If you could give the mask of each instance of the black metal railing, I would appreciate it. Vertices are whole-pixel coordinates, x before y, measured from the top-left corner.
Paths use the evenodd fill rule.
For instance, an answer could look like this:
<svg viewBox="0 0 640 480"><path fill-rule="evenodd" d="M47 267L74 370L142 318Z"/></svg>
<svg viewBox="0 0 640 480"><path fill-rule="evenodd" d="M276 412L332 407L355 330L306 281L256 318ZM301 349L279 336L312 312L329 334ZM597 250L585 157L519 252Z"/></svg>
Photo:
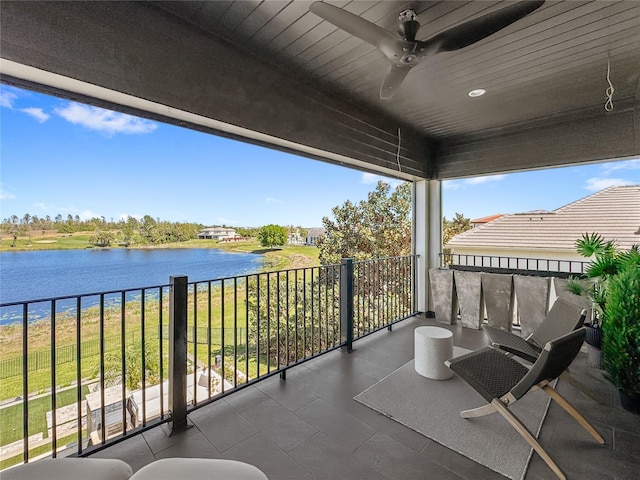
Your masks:
<svg viewBox="0 0 640 480"><path fill-rule="evenodd" d="M335 349L350 350L353 341L415 314L416 256L357 261L346 259L339 265L301 268L193 282L186 277L170 277L170 284L127 290L0 304L2 343L9 348L2 355L10 369L21 368L19 375L0 375L1 411L3 422L2 468L43 455L85 455L163 422L171 422L174 430L186 427L186 413L276 373L284 377L288 368ZM12 349L19 361L10 360Z"/></svg>
<svg viewBox="0 0 640 480"><path fill-rule="evenodd" d="M519 273L562 276L579 275L583 275L590 263L582 261L546 259L519 257L461 254L441 253L441 266L454 268L490 272L502 272Z"/></svg>

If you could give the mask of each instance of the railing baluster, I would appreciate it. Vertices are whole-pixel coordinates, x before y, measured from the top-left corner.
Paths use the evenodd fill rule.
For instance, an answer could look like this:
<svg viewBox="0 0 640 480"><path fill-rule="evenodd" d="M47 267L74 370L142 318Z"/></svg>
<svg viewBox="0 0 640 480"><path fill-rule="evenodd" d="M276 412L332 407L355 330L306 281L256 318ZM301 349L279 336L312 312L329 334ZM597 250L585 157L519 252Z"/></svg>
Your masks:
<svg viewBox="0 0 640 480"><path fill-rule="evenodd" d="M159 385L160 399L159 397L160 405L160 416L163 420L165 418L164 397L164 367L163 369L164 361L164 340L163 329L164 331L163 318L164 306L163 295L164 287L160 286L159 289L158 307L159 315L159 379L160 383Z"/></svg>
<svg viewBox="0 0 640 480"><path fill-rule="evenodd" d="M310 319L311 323L311 355L314 355L315 351L315 342L314 335L315 325L314 318L315 320L314 309L314 269L312 266L311 271L311 291L310 289L311 315Z"/></svg>
<svg viewBox="0 0 640 480"><path fill-rule="evenodd" d="M271 274L267 272L267 289L266 293L267 299L267 330L266 328L267 336L267 374L269 374L271 369L271 307L270 282Z"/></svg>
<svg viewBox="0 0 640 480"><path fill-rule="evenodd" d="M353 335L354 331L353 326L353 298L354 290L353 259L342 259L340 281L340 297L341 313L340 324L341 336L340 343L347 352L352 352Z"/></svg>
<svg viewBox="0 0 640 480"><path fill-rule="evenodd" d="M22 322L23 326L22 331L22 347L23 355L22 364L23 386L22 388L23 392L22 399L23 397L23 455L24 463L27 463L29 459L29 413L28 404L29 400L28 377L28 363L27 359L28 349L28 303L23 303L23 309Z"/></svg>
<svg viewBox="0 0 640 480"><path fill-rule="evenodd" d="M51 417L52 421L52 433L51 437L52 453L52 457L56 459L57 453L57 418L56 376L56 300L51 300L51 319L50 324L51 332L50 336L51 342L51 401L52 413Z"/></svg>
<svg viewBox="0 0 640 480"><path fill-rule="evenodd" d="M121 309L120 307L121 314L120 319L121 323L120 327L121 343L121 370L122 368L121 377L121 387L122 409L123 435L126 435L127 431L126 385L126 296L124 290L121 294Z"/></svg>
<svg viewBox="0 0 640 480"><path fill-rule="evenodd" d="M299 269L295 269L295 291L294 289L295 294L295 299L294 297L295 305L295 342L294 346L295 350L295 362L299 361L299 328L298 305L299 300L298 295L298 289L299 291L298 282L298 273Z"/></svg>
<svg viewBox="0 0 640 480"><path fill-rule="evenodd" d="M258 378L261 375L260 366L261 361L260 356L260 332L261 324L260 305L261 307L260 298L260 273L256 277L256 348L257 366Z"/></svg>
<svg viewBox="0 0 640 480"><path fill-rule="evenodd" d="M194 282L193 289L193 400L194 404L198 402L197 395L197 388L198 384L197 380L198 364L197 350L198 340L198 294L198 284Z"/></svg>
<svg viewBox="0 0 640 480"><path fill-rule="evenodd" d="M146 426L147 419L146 384L146 331L145 327L146 293L146 289L141 289L141 368L142 376L141 374L142 388L142 423L143 427Z"/></svg>
<svg viewBox="0 0 640 480"><path fill-rule="evenodd" d="M244 276L245 298L244 303L245 307L244 309L245 327L245 383L249 382L250 375L249 374L249 276Z"/></svg>
<svg viewBox="0 0 640 480"><path fill-rule="evenodd" d="M307 277L306 272L307 274L307 268L304 268L303 271L303 319L304 324L303 329L303 358L307 357Z"/></svg>
<svg viewBox="0 0 640 480"><path fill-rule="evenodd" d="M104 294L100 294L99 319L99 347L100 369L100 378L101 422L101 443L105 445L106 439L106 415L105 408L106 410L105 399L105 367L104 363L105 349L104 324Z"/></svg>
<svg viewBox="0 0 640 480"><path fill-rule="evenodd" d="M184 276L170 276L170 300L169 307L170 311L169 326L169 408L171 413L172 433L177 433L183 431L187 428L187 400L186 396L187 350L188 289L188 278Z"/></svg>
<svg viewBox="0 0 640 480"><path fill-rule="evenodd" d="M81 297L77 297L76 302L76 364L77 408L77 417L78 441L77 439L78 454L82 453L83 447L82 408L82 381L81 358Z"/></svg>
<svg viewBox="0 0 640 480"><path fill-rule="evenodd" d="M207 393L209 400L212 395L211 387L212 381L212 366L211 362L212 354L212 282L208 280L207 285L207 354L207 360L206 364L207 368Z"/></svg>
<svg viewBox="0 0 640 480"><path fill-rule="evenodd" d="M234 379L233 383L234 387L237 387L237 380L238 376L237 369L238 365L237 364L238 351L237 338L238 334L237 325L238 318L237 303L238 294L237 296L237 277L234 277L233 282L233 297L234 301L233 320L233 337L234 341L233 346L233 358L234 372L233 370Z"/></svg>
<svg viewBox="0 0 640 480"><path fill-rule="evenodd" d="M225 295L224 290L225 280L221 280L221 284L220 288L221 292L221 352L220 356L221 360L221 378L222 376L221 385L221 392L224 393L225 391L225 332Z"/></svg>
<svg viewBox="0 0 640 480"><path fill-rule="evenodd" d="M290 300L289 295L289 270L287 270L285 275L286 293L285 302L286 300L286 306L285 310L286 318L286 330L285 334L286 350L286 365L288 366L290 362L290 344L289 327L290 311L289 304Z"/></svg>

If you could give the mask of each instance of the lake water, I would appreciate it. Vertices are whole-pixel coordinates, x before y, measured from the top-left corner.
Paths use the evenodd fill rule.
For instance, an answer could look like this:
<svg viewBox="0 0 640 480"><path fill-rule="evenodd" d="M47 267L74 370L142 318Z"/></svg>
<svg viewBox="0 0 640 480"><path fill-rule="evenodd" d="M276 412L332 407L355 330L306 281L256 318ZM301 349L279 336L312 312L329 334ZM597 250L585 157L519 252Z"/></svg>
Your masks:
<svg viewBox="0 0 640 480"><path fill-rule="evenodd" d="M190 282L240 275L259 271L262 261L262 255L246 253L232 253L216 249L88 249L84 250L47 250L28 252L0 252L0 303L5 303L81 294L168 284L170 275L188 275Z"/></svg>

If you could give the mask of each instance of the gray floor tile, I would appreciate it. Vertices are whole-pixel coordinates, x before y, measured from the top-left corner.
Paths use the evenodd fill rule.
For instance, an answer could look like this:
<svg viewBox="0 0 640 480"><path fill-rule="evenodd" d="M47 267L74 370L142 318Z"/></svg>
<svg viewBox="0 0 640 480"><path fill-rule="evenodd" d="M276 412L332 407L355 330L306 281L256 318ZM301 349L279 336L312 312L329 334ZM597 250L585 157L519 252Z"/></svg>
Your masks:
<svg viewBox="0 0 640 480"><path fill-rule="evenodd" d="M461 477L467 480L505 480L504 476L466 457L465 457L434 441L429 441L421 453L421 455L457 474Z"/></svg>
<svg viewBox="0 0 640 480"><path fill-rule="evenodd" d="M257 433L224 453L223 458L231 459L241 461L251 464L261 469L267 476L271 480L312 480L311 475L301 466L266 437L262 433Z"/></svg>
<svg viewBox="0 0 640 480"><path fill-rule="evenodd" d="M213 405L193 411L188 417L193 423L205 436L218 452L223 452L248 438L256 433L257 429L251 424L226 402L215 402Z"/></svg>
<svg viewBox="0 0 640 480"><path fill-rule="evenodd" d="M142 435L148 444L154 454L169 447L177 444L183 441L187 438L200 432L192 426L183 432L176 434L172 434L168 424L164 424L160 426L145 432Z"/></svg>
<svg viewBox="0 0 640 480"><path fill-rule="evenodd" d="M290 410L295 411L317 399L317 395L310 392L305 389L299 387L293 382L282 380L277 376L275 376L257 384L256 387L271 398Z"/></svg>
<svg viewBox="0 0 640 480"><path fill-rule="evenodd" d="M278 403L273 400L268 399L252 407L245 409L241 413L246 419L285 452L290 450L314 435L317 431L317 429Z"/></svg>
<svg viewBox="0 0 640 480"><path fill-rule="evenodd" d="M240 411L255 405L269 398L261 391L253 386L245 388L224 398L226 402L238 411Z"/></svg>
<svg viewBox="0 0 640 480"><path fill-rule="evenodd" d="M352 416L336 408L322 399L318 399L297 411L296 414L341 445L349 452L353 452L376 432L374 428L358 420Z"/></svg>
<svg viewBox="0 0 640 480"><path fill-rule="evenodd" d="M202 433L199 432L195 434L185 437L179 442L155 454L156 458L182 457L193 458L220 458L221 456L219 452L213 447Z"/></svg>
<svg viewBox="0 0 640 480"><path fill-rule="evenodd" d="M137 435L104 450L95 453L90 456L97 458L109 458L122 460L130 465L134 472L155 460L155 458L149 446L142 435ZM88 474L86 478L91 478Z"/></svg>
<svg viewBox="0 0 640 480"><path fill-rule="evenodd" d="M361 461L354 455L347 452L322 433L319 433L289 452L290 456L311 473L316 480L333 480L338 479L361 480L382 480L386 478L379 473L371 466Z"/></svg>
<svg viewBox="0 0 640 480"><path fill-rule="evenodd" d="M396 478L406 480L422 480L426 478L436 478L440 480L462 480L460 476L445 468L433 462L425 456L423 456L383 433L377 433L356 451L355 455L363 462L389 478Z"/></svg>

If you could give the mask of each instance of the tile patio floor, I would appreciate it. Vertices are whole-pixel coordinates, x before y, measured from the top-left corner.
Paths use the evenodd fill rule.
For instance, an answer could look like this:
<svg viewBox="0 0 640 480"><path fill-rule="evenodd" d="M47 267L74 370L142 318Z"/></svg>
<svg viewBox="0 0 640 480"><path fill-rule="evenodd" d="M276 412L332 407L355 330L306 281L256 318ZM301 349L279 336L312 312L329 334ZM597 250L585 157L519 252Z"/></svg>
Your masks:
<svg viewBox="0 0 640 480"><path fill-rule="evenodd" d="M192 412L188 417L193 427L176 436L168 436L168 426L160 426L96 453L94 457L119 458L130 464L135 471L153 460L166 457L196 457L232 459L248 462L262 469L271 480L318 480L322 479L377 480L389 479L494 480L506 478L490 470L355 401L353 397L413 358L413 329L422 325L441 325L423 317L415 317L394 326L391 332L384 330L354 343L355 350L350 354L336 351L289 369L286 382L275 376ZM556 404L551 405L540 436L541 442L570 479L619 480L640 480L640 416L626 412L620 407L616 392L598 370L587 366L587 355L581 352L571 368L572 374L588 387L597 402L562 380L557 388L605 437L607 444L601 447ZM454 333L454 344L470 350L486 345L486 340L482 332L447 325ZM539 480L556 478L535 453L524 480Z"/></svg>

